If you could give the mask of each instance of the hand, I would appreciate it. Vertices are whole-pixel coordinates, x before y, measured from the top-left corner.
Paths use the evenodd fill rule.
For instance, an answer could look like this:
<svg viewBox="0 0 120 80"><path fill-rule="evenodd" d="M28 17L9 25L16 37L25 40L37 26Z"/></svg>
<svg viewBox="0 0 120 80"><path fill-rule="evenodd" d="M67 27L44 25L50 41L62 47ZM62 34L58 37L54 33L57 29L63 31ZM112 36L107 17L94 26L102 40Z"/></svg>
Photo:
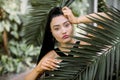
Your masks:
<svg viewBox="0 0 120 80"><path fill-rule="evenodd" d="M68 7L64 7L63 6L62 11L65 17L66 16L70 22L74 24L79 23L78 18L74 16L71 10L71 9L68 8Z"/></svg>
<svg viewBox="0 0 120 80"><path fill-rule="evenodd" d="M53 70L59 67L57 64L60 62L59 60L51 58L46 58L48 57L44 58L43 56L43 58L39 63L36 68L38 70L36 71L43 72L47 70Z"/></svg>

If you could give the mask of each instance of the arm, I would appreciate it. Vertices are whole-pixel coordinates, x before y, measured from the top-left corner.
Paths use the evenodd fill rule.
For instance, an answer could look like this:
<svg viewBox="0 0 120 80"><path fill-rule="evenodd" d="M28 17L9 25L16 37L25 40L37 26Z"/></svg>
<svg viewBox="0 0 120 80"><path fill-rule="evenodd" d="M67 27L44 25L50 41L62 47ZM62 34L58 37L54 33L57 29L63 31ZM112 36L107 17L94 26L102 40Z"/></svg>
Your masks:
<svg viewBox="0 0 120 80"><path fill-rule="evenodd" d="M71 10L72 9L67 8L69 7L64 7L63 6L62 11L65 17L66 16L69 20L70 22L74 24L83 23L91 23L92 21L90 19L86 18L90 15L97 18L101 19L103 18L101 18L94 13L88 15L77 17L74 16ZM109 18L105 13L101 12L102 13L97 13L107 18Z"/></svg>
<svg viewBox="0 0 120 80"><path fill-rule="evenodd" d="M102 18L101 18L97 15L94 13L87 15L78 17L77 19L77 23L91 23L92 21L86 17L90 16L88 15L101 19L102 21ZM101 12L97 14L101 15L104 16L104 17L109 18L105 13Z"/></svg>
<svg viewBox="0 0 120 80"><path fill-rule="evenodd" d="M38 69L36 66L31 72L26 75L25 80L36 80L37 77L42 75L43 73L42 69L41 71L39 71L41 70L37 71Z"/></svg>
<svg viewBox="0 0 120 80"><path fill-rule="evenodd" d="M28 74L27 75L25 78L25 80L36 80L36 78L41 76L46 70L50 70L48 71L53 70L57 67L58 67L57 63L58 63L61 61L54 59L58 56L56 56L54 51L51 51L49 52L43 57L35 68Z"/></svg>

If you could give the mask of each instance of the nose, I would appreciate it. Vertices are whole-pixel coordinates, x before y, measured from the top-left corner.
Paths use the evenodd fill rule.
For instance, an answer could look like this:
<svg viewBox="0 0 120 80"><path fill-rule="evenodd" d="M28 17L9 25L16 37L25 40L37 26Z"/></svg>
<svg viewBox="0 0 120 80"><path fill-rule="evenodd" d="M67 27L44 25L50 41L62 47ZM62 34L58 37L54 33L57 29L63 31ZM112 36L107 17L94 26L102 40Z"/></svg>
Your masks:
<svg viewBox="0 0 120 80"><path fill-rule="evenodd" d="M67 32L68 31L64 28L62 28L62 34L66 34Z"/></svg>

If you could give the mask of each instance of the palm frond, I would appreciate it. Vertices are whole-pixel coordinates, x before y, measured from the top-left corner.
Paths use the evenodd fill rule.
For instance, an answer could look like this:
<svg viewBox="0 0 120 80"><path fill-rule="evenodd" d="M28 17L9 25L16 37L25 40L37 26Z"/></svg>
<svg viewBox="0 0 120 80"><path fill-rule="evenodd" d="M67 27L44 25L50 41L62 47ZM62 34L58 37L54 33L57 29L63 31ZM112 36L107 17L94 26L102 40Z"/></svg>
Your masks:
<svg viewBox="0 0 120 80"><path fill-rule="evenodd" d="M27 22L24 28L24 32L25 32L24 38L26 39L27 43L28 44L32 44L37 45L42 42L40 42L41 37L43 37L44 29L45 24L47 17L46 17L50 9L58 4L59 0L37 0L37 1L35 4L34 2L31 11L30 9L30 14L28 24Z"/></svg>
<svg viewBox="0 0 120 80"><path fill-rule="evenodd" d="M108 18L98 14L95 14L102 18L103 19L94 18L96 17L91 16L87 17L99 25L103 27L104 28L99 28L93 25L88 24L84 24L88 27L81 26L77 26L81 29L91 35L83 34L85 33L78 32L79 34L85 36L85 38L79 36L73 36L73 38L84 41L90 44L91 45L80 45L74 44L75 46L77 45L78 47L79 48L72 47L74 48L68 48L72 51L68 53L72 55L76 55L79 57L69 57L71 56L65 57L60 57L57 59L62 59L63 61L59 64L60 66L61 67L57 69L49 72L52 76L49 76L44 79L47 80L119 80L120 74L120 36L120 17L119 19L120 10L119 10L115 8L108 8L108 12L106 12L104 13L110 17Z"/></svg>
<svg viewBox="0 0 120 80"><path fill-rule="evenodd" d="M44 31L47 18L47 16L49 12L52 8L56 6L57 8L57 6L61 7L68 6L75 0L39 0L35 1L32 1L32 8L30 9L29 20L30 21L26 22L26 24L24 28L24 30L23 28L25 34L24 35L25 40L26 38L26 43L29 44L40 45L42 42Z"/></svg>

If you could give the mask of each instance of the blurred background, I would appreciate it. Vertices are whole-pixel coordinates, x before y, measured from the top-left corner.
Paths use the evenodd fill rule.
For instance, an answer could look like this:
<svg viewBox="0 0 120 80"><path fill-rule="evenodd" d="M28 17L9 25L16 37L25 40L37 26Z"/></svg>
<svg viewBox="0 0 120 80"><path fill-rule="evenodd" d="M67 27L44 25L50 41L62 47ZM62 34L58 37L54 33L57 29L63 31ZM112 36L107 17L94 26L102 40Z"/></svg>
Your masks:
<svg viewBox="0 0 120 80"><path fill-rule="evenodd" d="M31 44L27 45L26 40L24 37L25 34L24 29L26 26L27 22L29 22L30 12L33 6L38 4L36 2L40 0L0 0L0 80L23 80L23 78L27 72L29 72L36 64L37 58L39 54L40 50L40 44L38 45ZM113 6L119 9L120 9L120 0L104 0L104 1L102 0L74 0L76 1L72 4L73 8L72 9L78 17L79 16L84 15L95 12L99 12L102 10L104 10L104 3L105 1L106 2L107 6Z"/></svg>

